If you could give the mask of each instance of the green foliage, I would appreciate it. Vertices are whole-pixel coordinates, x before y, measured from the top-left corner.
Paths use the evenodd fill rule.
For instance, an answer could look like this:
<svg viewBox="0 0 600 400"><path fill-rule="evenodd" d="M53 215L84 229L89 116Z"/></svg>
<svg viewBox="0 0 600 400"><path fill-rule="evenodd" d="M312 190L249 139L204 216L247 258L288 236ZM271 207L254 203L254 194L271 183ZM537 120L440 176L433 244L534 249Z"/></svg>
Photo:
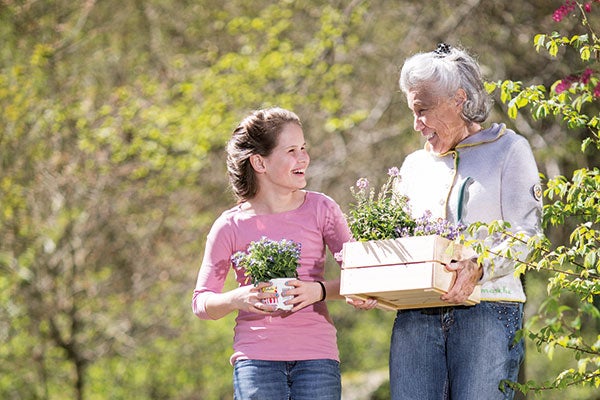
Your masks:
<svg viewBox="0 0 600 400"><path fill-rule="evenodd" d="M499 89L501 101L508 106L507 113L512 119L516 119L519 109L529 106L531 110L531 115L536 119L545 118L551 116L560 116L570 129L585 129L589 136L582 141L582 151L586 151L587 147L591 144L600 150L600 117L597 106L600 95L600 75L599 66L600 42L591 25L581 3L577 2L581 13L582 25L590 34L575 35L568 37L555 32L548 34L537 34L534 38L534 44L536 51L546 50L551 57L556 58L560 47L571 48L578 52L581 61L585 67L582 73L569 75L553 83L548 90L544 85L532 85L524 88L521 81L506 81L487 82L486 87L489 93Z"/></svg>
<svg viewBox="0 0 600 400"><path fill-rule="evenodd" d="M266 237L262 237L259 241L251 241L246 252L237 252L232 257L232 262L236 268L242 268L246 276L250 279L253 284L257 284L260 282L268 282L272 279L277 278L290 278L297 277L297 269L300 257L301 249L301 244L288 239L284 239L277 241L271 240Z"/></svg>
<svg viewBox="0 0 600 400"><path fill-rule="evenodd" d="M588 116L582 112L582 107L587 103L593 103L597 101L592 94L592 87L600 82L599 78L592 78L587 85L578 84L572 85L567 91L556 93L555 88L560 82L555 82L554 89L550 91L551 95L547 98L547 91L545 87L540 85L535 85L523 88L521 82L506 81L488 82L486 86L490 92L499 89L501 100L508 104L508 115L514 120L517 116L518 110L531 104L532 115L535 119L545 118L551 116L561 116L569 128L573 129L582 128L589 130L591 137L582 141L582 152L592 143L599 147L598 132L600 128L598 116Z"/></svg>
<svg viewBox="0 0 600 400"><path fill-rule="evenodd" d="M600 297L600 170L596 167L577 169L570 180L560 175L547 180L544 196L547 200L543 210L543 225L545 229L562 226L572 226L568 244L555 244L547 238L533 238L527 242L532 251L529 261L519 265L517 272L528 270L548 273L547 288L548 297L541 305L536 315L530 317L522 334L534 343L538 350L544 352L551 360L557 348L567 350L572 358L573 367L564 369L555 378L542 382L531 380L523 384L509 383L524 393L531 392L539 393L551 389L565 389L572 386L585 386L600 387L600 335L596 334L600 323L599 301ZM541 85L523 87L522 82L502 81L488 84L488 91L499 90L502 102L507 104L509 117L515 119L520 109L529 109L534 119L559 116L569 129L585 131L581 144L581 152L600 150L598 98L600 98L600 41L594 31L583 3L575 2L586 34L566 36L555 32L548 34L539 34L534 37L534 45L537 52L544 50L553 58L559 57L559 48L570 48L576 51L584 67L582 74L572 74L553 83L549 89ZM560 13L556 20L563 18Z"/></svg>

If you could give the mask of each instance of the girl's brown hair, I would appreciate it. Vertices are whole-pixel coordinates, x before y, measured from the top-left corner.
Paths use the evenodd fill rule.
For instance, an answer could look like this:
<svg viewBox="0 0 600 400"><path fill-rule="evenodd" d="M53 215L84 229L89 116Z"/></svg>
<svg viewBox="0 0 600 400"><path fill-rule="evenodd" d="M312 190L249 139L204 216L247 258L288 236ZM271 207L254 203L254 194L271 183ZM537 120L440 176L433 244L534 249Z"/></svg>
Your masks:
<svg viewBox="0 0 600 400"><path fill-rule="evenodd" d="M258 190L258 186L254 170L250 162L250 156L257 154L264 157L269 156L277 144L279 136L286 124L293 123L301 126L300 120L296 114L283 108L276 107L255 111L244 119L235 129L227 145L227 165L229 181L234 194L240 203L254 197Z"/></svg>

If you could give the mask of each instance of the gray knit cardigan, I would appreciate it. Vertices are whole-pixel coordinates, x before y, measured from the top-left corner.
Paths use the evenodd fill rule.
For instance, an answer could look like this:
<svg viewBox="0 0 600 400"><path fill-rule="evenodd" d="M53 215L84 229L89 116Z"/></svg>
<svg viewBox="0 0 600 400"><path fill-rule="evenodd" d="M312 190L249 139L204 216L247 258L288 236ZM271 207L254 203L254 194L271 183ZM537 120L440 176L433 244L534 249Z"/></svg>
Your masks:
<svg viewBox="0 0 600 400"><path fill-rule="evenodd" d="M451 151L441 154L433 153L428 146L407 156L400 169L401 181L396 190L409 197L412 215L417 219L428 209L434 217L445 218L454 223L461 221L467 225L474 222L488 223L497 220L510 222L512 232L523 234L527 238L540 233L541 201L541 189L538 170L530 146L525 138L506 128L504 124L494 124L489 128L481 131L463 140ZM483 301L509 301L524 302L526 298L520 279L514 274L516 262L504 257L485 258L483 265L484 271L481 296ZM502 253L508 243L506 239L488 234L486 229L477 233L493 251ZM529 251L525 245L511 248L512 255L524 260Z"/></svg>

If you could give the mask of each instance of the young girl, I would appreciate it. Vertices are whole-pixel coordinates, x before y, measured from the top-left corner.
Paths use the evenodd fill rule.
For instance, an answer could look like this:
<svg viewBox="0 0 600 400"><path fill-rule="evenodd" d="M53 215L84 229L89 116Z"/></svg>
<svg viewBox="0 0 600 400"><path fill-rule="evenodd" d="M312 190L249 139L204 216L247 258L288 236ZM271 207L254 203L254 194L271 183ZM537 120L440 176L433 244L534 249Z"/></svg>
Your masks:
<svg viewBox="0 0 600 400"><path fill-rule="evenodd" d="M321 193L302 190L306 185L306 172L310 161L300 121L294 113L279 107L257 111L246 117L234 131L227 147L227 164L230 183L239 204L224 212L215 222L210 231L192 302L193 311L200 319L219 319L232 312L237 312L232 356L229 360L234 367L234 399L338 399L342 396L336 333L324 300L339 298L339 280L323 281L326 245L332 253L341 252L343 242L351 240L351 235L340 207L334 200ZM264 236L272 240L288 239L301 243L298 277L287 282L291 288L282 294L294 297L286 303L294 305L291 311L275 310L274 306L263 304L261 300L276 295L260 292L270 283L247 284L243 269L234 269L239 288L222 293L223 285L231 265L231 256L238 251L245 251L250 242L259 240Z"/></svg>

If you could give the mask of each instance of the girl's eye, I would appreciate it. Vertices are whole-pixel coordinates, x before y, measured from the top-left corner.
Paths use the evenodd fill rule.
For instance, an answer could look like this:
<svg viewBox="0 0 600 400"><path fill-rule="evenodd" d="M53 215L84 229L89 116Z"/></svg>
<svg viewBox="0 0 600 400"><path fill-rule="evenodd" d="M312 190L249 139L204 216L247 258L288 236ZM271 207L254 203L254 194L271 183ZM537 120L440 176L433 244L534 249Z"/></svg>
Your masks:
<svg viewBox="0 0 600 400"><path fill-rule="evenodd" d="M288 150L288 153L302 152L307 150L307 146L303 146L303 147L296 148L292 148Z"/></svg>

